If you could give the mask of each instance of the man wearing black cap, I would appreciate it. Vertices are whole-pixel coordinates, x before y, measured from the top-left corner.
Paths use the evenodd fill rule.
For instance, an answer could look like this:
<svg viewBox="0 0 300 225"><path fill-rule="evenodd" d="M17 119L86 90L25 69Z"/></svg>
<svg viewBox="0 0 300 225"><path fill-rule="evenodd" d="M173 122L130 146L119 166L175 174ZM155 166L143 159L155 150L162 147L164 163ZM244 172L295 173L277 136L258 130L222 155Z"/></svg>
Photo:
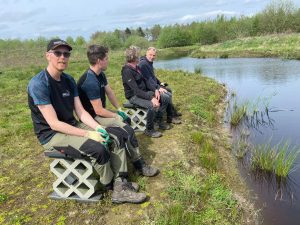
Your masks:
<svg viewBox="0 0 300 225"><path fill-rule="evenodd" d="M130 202L131 203L139 203L145 201L146 197L145 193L136 193L136 184L125 181L122 178L127 176L127 169L126 154L124 149L117 152L110 153L107 145L109 140L109 136L105 129L96 122L83 108L79 98L75 81L71 76L63 72L67 67L72 48L68 43L60 39L54 39L49 42L47 49L46 56L48 63L47 68L43 70L31 79L28 86L28 101L35 132L44 149L52 151L56 150L73 157L82 155L89 158L100 177L100 182L109 189L112 185L114 175L115 176L114 189L112 196L112 201L116 203ZM78 122L74 117L73 113L74 111L82 123Z"/></svg>

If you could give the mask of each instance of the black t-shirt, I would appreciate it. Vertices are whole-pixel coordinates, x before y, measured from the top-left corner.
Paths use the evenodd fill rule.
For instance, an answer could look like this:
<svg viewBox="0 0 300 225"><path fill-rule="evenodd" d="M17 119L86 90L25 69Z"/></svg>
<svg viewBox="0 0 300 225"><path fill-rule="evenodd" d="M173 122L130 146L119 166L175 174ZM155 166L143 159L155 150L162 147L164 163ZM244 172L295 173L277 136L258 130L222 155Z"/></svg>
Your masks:
<svg viewBox="0 0 300 225"><path fill-rule="evenodd" d="M57 81L52 78L47 71L48 70L43 70L38 74L31 79L27 88L28 92L28 103L31 110L31 115L34 127L35 134L36 134L41 144L46 144L57 131L52 130L40 111L36 105L43 105L52 104L55 111L59 120L67 123L73 126L77 125L77 121L74 116L74 97L78 97L78 93L74 79L71 76L64 73L61 76L61 80Z"/></svg>
<svg viewBox="0 0 300 225"><path fill-rule="evenodd" d="M93 117L97 116L90 101L91 100L100 99L102 103L103 108L107 107L106 106L105 86L109 84L108 83L105 74L102 72L98 75L93 71L89 68L80 78L77 83L78 91L80 99L85 110L89 112L92 117Z"/></svg>

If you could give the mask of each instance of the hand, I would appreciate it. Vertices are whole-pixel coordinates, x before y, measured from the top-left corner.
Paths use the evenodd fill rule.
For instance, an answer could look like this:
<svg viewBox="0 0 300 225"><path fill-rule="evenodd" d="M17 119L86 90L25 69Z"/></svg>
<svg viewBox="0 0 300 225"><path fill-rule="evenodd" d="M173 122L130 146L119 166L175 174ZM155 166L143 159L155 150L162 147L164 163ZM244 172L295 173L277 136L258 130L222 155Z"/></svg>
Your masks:
<svg viewBox="0 0 300 225"><path fill-rule="evenodd" d="M158 90L155 90L155 97L159 102L160 98L160 94Z"/></svg>
<svg viewBox="0 0 300 225"><path fill-rule="evenodd" d="M117 114L122 117L123 121L124 120L128 119L128 115L123 111L121 110L123 109L119 108L118 107Z"/></svg>
<svg viewBox="0 0 300 225"><path fill-rule="evenodd" d="M101 135L99 132L95 131L87 131L87 134L86 132L85 137L101 143L103 144L105 141L105 140Z"/></svg>
<svg viewBox="0 0 300 225"><path fill-rule="evenodd" d="M109 135L105 129L100 125L98 125L95 129L95 131L99 132L104 139L107 139L105 138L109 137Z"/></svg>
<svg viewBox="0 0 300 225"><path fill-rule="evenodd" d="M159 101L155 98L152 98L151 102L152 102L154 108L158 108L160 105Z"/></svg>
<svg viewBox="0 0 300 225"><path fill-rule="evenodd" d="M125 121L124 120L123 117L118 114L116 114L115 118L121 122Z"/></svg>
<svg viewBox="0 0 300 225"><path fill-rule="evenodd" d="M163 88L159 88L159 92L162 93L166 93L167 91L167 90Z"/></svg>

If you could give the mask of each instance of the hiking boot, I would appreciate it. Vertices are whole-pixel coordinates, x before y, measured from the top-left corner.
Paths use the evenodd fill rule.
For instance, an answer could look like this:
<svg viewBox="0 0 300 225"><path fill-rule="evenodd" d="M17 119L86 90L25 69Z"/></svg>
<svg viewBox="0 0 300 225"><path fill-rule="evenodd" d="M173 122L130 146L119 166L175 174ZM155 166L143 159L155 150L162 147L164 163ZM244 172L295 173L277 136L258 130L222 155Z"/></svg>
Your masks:
<svg viewBox="0 0 300 225"><path fill-rule="evenodd" d="M162 136L162 133L154 130L155 129L148 130L147 128L144 132L144 134L150 137L154 138L158 138Z"/></svg>
<svg viewBox="0 0 300 225"><path fill-rule="evenodd" d="M163 130L167 130L171 129L171 125L170 124L166 124L166 123L161 122L157 125L159 125L159 129Z"/></svg>
<svg viewBox="0 0 300 225"><path fill-rule="evenodd" d="M123 179L123 181L124 185L128 185L129 187L127 188L134 188L132 190L136 192L138 192L139 188L139 185L135 182L128 182L127 179Z"/></svg>
<svg viewBox="0 0 300 225"><path fill-rule="evenodd" d="M135 192L133 187L126 182L118 181L116 180L114 184L114 189L112 195L112 202L115 203L141 203L145 201L146 199L146 194L144 193L139 193Z"/></svg>
<svg viewBox="0 0 300 225"><path fill-rule="evenodd" d="M175 113L174 111L174 116L177 117L183 116L181 115L183 114L177 111Z"/></svg>
<svg viewBox="0 0 300 225"><path fill-rule="evenodd" d="M143 158L141 156L141 158L133 162L134 167L144 176L151 177L157 175L159 172L160 171L156 168L146 164Z"/></svg>
<svg viewBox="0 0 300 225"><path fill-rule="evenodd" d="M149 177L156 176L159 172L159 170L157 168L153 167L149 166L151 165L144 164L142 167L142 169L140 171L143 176Z"/></svg>
<svg viewBox="0 0 300 225"><path fill-rule="evenodd" d="M175 117L173 117L171 121L171 123L176 124L181 124L181 120L179 118Z"/></svg>

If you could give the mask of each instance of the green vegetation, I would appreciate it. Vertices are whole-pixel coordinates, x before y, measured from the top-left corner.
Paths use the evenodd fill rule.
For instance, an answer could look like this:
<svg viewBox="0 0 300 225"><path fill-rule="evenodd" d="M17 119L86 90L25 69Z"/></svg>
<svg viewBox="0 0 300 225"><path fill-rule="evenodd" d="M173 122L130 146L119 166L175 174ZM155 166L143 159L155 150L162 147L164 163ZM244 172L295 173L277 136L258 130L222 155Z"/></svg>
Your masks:
<svg viewBox="0 0 300 225"><path fill-rule="evenodd" d="M220 123L223 112L222 101L226 93L226 89L215 81L202 75L178 71L156 70L159 79L169 83L174 93L174 102L183 114L183 123L164 133L163 139L154 140L138 134L141 151L147 161L159 167L163 174L153 178L144 178L131 174L131 180L138 182L143 190L149 195L151 200L141 205L113 205L110 201L110 196L108 192L103 201L95 204L87 204L70 201L54 201L47 198L52 191L52 183L55 179L49 170L50 160L43 155L43 150L34 135L30 114L27 104L27 97L26 88L29 81L33 76L46 66L46 61L43 56L46 44L44 39L40 39L37 43L27 41L12 43L14 47L5 47L5 51L0 51L1 63L0 84L1 105L0 118L0 142L1 146L0 159L1 163L0 174L0 224L80 224L85 223L96 224L100 221L104 224L121 224L125 219L127 224L165 224L169 220L164 220L166 212L170 221L188 221L184 224L193 224L197 222L221 224L238 224L249 219L253 220L249 207L244 202L235 197L246 191L239 178L229 148L227 136L223 131ZM110 84L114 90L120 102L125 102L124 93L120 76L121 67L124 61L123 51L113 51L110 55L110 65L106 73ZM72 74L76 80L87 69L88 63L85 54L85 48L75 44L67 73ZM176 54L176 49L166 49L165 54L161 49L158 54L165 55ZM192 47L184 47L182 52L190 52Z"/></svg>
<svg viewBox="0 0 300 225"><path fill-rule="evenodd" d="M184 171L181 164L177 164L165 172L171 184L167 191L170 196L172 201L168 207L159 206L158 209L156 224L163 225L199 224L238 224L242 223L239 217L240 211L241 209L237 201L228 187L224 186L224 177L214 173L204 177L197 175L191 175L188 171Z"/></svg>
<svg viewBox="0 0 300 225"><path fill-rule="evenodd" d="M133 44L143 48L153 45L162 48L195 45L211 45L217 43L225 43L225 45L231 45L230 40L253 37L263 36L272 34L289 33L300 33L300 9L291 0L272 0L262 11L252 16L228 17L221 14L216 19L199 22L193 22L190 24L178 24L161 27L158 23L152 27L144 29L141 27L122 30L116 29L112 32L98 31L91 35L90 40L86 40L80 36L74 39L71 37L67 37L67 40L72 46L83 47L87 44L95 43L104 45L114 50L123 49ZM199 50L193 54L196 57L209 57L213 55L218 57L225 58L232 56L233 51L227 52L220 52L216 55L212 52ZM258 49L258 52L238 53L250 56L278 56L277 52L262 51L262 49ZM294 51L286 53L285 57L295 57L296 48ZM7 47L2 48L3 44L6 40L0 40L0 51ZM19 46L19 40L7 40ZM30 45L36 42L32 40L26 40ZM43 42L43 37L36 39ZM284 54L284 51L279 54ZM252 44L255 46L255 42Z"/></svg>
<svg viewBox="0 0 300 225"><path fill-rule="evenodd" d="M247 107L248 103L247 102L240 105L239 106L235 100L232 110L233 108L232 114L231 112L230 124L233 126L237 126L244 117L246 115L247 111Z"/></svg>
<svg viewBox="0 0 300 225"><path fill-rule="evenodd" d="M233 40L229 40L222 43L211 45L202 46L197 49L191 53L191 56L200 58L207 57L218 57L222 58L233 57L280 57L290 59L300 59L299 47L300 43L300 35L297 33L293 34L286 34L259 36L240 38Z"/></svg>
<svg viewBox="0 0 300 225"><path fill-rule="evenodd" d="M288 141L284 143L280 143L277 145L272 147L270 143L257 146L253 151L252 155L251 162L252 169L261 171L269 173L274 173L276 176L286 178L293 170L294 163L299 153L299 149L294 148L296 147L290 148Z"/></svg>

